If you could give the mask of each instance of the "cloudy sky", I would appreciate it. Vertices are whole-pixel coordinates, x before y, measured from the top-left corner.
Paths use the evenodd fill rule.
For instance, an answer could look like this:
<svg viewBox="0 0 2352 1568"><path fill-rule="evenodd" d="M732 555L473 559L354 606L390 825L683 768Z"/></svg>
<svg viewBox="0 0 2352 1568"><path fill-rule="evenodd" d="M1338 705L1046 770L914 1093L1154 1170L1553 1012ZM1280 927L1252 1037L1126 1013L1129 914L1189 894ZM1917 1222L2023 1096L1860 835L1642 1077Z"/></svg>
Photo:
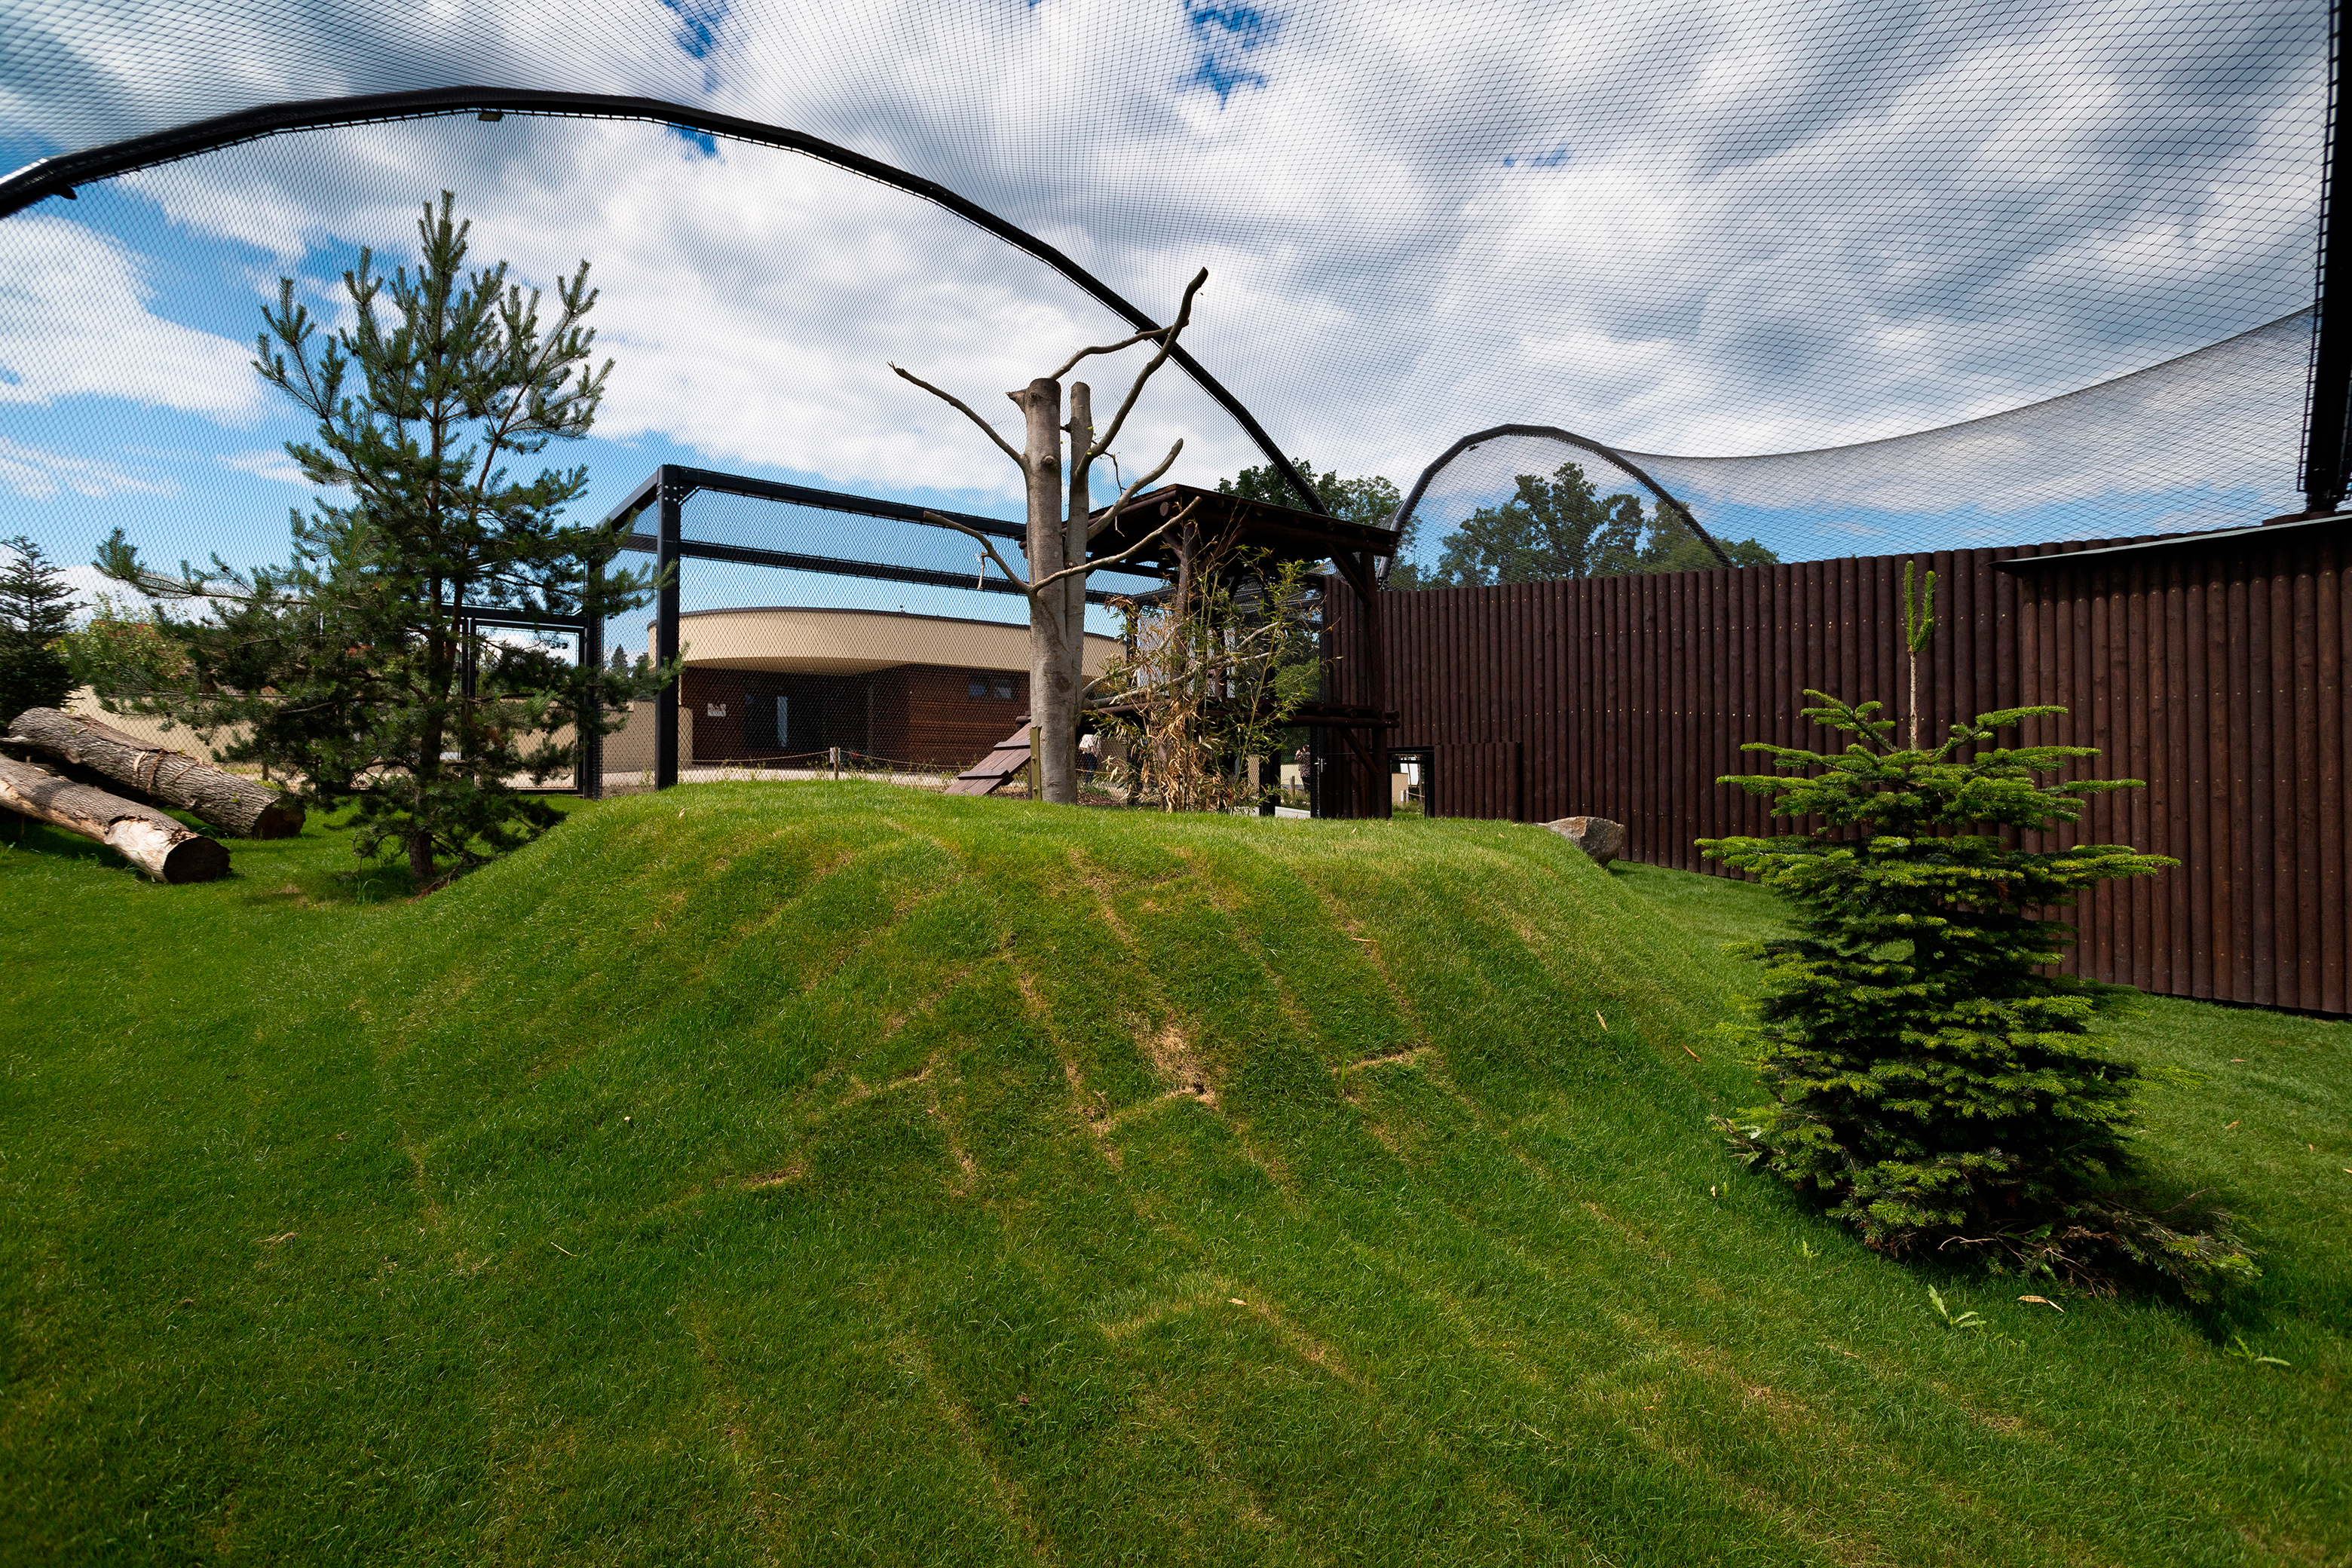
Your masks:
<svg viewBox="0 0 2352 1568"><path fill-rule="evenodd" d="M2301 368L2293 314L2309 304L2326 17L2315 0L2042 0L1968 9L1909 0L1665 0L1400 6L1001 0L844 7L684 0L496 5L257 0L223 10L0 1L0 163L14 163L262 101L459 82L649 94L809 132L937 180L1050 240L1148 310L1165 310L1195 268L1212 271L1191 346L1289 447L1325 467L1410 479L1459 434L1504 422L1557 425L1659 460L1661 478L1794 555L2082 532L2089 516L2251 521L2292 500ZM887 374L895 358L1012 422L1003 393L1118 326L1054 272L918 200L793 155L636 124L507 118L362 128L282 137L131 176L0 221L0 532L29 531L71 560L119 522L159 557L282 552L292 424L247 368L260 307L284 275L329 313L357 246L406 255L418 204L446 187L477 219L477 247L539 281L593 261L602 351L619 362L599 436L582 446L598 510L658 461L687 461L1009 513L1017 500L1012 467L961 420ZM1124 441L1130 466L1185 437L1180 477L1207 482L1256 458L1231 421L1171 374ZM1742 466L1711 459L1848 447L1994 416L2142 371L2128 389L1837 460ZM1465 474L1439 490L1457 510L1507 477Z"/></svg>

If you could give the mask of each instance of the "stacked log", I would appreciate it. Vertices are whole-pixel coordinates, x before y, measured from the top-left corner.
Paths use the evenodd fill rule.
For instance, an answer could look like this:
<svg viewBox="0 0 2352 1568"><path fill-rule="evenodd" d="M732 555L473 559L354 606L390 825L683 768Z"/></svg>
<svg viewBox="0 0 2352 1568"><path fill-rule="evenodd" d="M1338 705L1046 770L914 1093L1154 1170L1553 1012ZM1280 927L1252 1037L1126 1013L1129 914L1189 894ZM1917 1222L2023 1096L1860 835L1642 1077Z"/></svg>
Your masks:
<svg viewBox="0 0 2352 1568"><path fill-rule="evenodd" d="M231 835L254 838L285 837L299 834L305 816L299 801L255 781L237 776L171 749L156 746L96 721L48 708L34 708L22 711L9 727L6 739L37 749L165 803L185 809Z"/></svg>
<svg viewBox="0 0 2352 1568"><path fill-rule="evenodd" d="M37 765L0 755L0 805L110 847L162 882L176 884L215 879L228 873L230 858L226 847L159 811L67 779Z"/></svg>

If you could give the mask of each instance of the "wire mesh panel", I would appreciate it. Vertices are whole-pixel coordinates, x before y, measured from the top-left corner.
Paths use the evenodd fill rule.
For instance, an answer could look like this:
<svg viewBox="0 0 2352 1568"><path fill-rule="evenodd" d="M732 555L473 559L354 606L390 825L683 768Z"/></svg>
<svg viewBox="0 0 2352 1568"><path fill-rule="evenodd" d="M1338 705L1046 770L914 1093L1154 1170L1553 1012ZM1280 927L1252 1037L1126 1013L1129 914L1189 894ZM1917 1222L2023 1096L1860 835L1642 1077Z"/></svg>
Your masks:
<svg viewBox="0 0 2352 1568"><path fill-rule="evenodd" d="M918 363L1001 419L1001 392L1123 322L1070 277L915 197L808 158L695 128L724 115L818 138L966 198L1159 313L1195 267L1213 273L1190 344L1282 447L1343 474L1414 474L1452 433L1519 421L1589 433L1619 451L1732 457L1847 447L2029 407L2251 332L2307 306L2325 117L2327 15L2323 0L2044 0L1987 10L1854 0L1480 5L1425 22L1349 2L1240 8L1084 1L976 7L917 0L876 10L531 3L456 9L259 0L239 7L16 6L0 35L0 158L35 159L289 99L473 86L651 97L650 122L472 115L280 137L81 188L0 224L0 395L18 415L0 477L27 514L95 495L207 536L235 533L279 432L237 374L256 305L283 270L331 303L334 273L360 242L399 249L412 203L450 187L484 220L484 244L540 280L587 255L603 269L607 347L620 359L609 434L850 488L1009 497L1001 455L880 371L886 357ZM1956 522L1850 468L1657 473L1696 507L1754 509L1722 531L1792 556L1833 552L1853 526L2011 530L2017 452L1940 439L1917 464L1941 491L1995 498ZM2155 515L2291 484L2241 442L2167 444L2055 499ZM1213 480L1267 458L1223 408L1174 384L1133 435L1138 462L1187 436L1176 479ZM2242 417L2282 453L2299 416L2268 393Z"/></svg>

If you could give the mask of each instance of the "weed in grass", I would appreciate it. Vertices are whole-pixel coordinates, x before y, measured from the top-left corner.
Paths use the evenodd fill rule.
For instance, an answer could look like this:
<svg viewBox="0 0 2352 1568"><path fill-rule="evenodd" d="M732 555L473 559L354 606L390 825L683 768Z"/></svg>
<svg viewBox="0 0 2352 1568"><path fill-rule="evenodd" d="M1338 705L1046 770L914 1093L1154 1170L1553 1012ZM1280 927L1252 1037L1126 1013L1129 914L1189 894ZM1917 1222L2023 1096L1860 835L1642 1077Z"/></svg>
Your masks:
<svg viewBox="0 0 2352 1568"><path fill-rule="evenodd" d="M1948 1328L1958 1330L1981 1330L1988 1325L1979 1313L1973 1310L1966 1310L1957 1315L1950 1310L1939 1291L1932 1285L1927 1288L1927 1293L1933 1309Z"/></svg>

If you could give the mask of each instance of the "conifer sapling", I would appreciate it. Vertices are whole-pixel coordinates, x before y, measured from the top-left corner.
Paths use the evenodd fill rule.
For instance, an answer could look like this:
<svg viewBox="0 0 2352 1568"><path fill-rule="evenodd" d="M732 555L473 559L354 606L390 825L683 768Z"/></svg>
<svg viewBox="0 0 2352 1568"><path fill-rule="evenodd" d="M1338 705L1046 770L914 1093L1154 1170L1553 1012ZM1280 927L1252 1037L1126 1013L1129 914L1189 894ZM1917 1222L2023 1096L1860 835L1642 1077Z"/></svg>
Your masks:
<svg viewBox="0 0 2352 1568"><path fill-rule="evenodd" d="M2139 1189L2130 1153L2137 1089L2153 1074L2108 1055L2097 1035L2098 1016L2130 993L2053 973L2074 932L2051 914L2101 880L2154 875L2177 862L2113 844L2032 851L2011 841L2074 823L2095 794L2140 787L2139 780L2042 782L2095 748L2001 745L2000 732L2064 709L2038 705L1980 714L1931 748L1919 743L1918 661L1934 632L1932 573L1922 595L1906 568L1904 640L1911 660L1911 744L1899 747L1879 701L1854 706L1814 689L1806 717L1853 738L1832 754L1751 742L1779 772L1720 780L1775 799L1775 816L1819 821L1812 833L1699 840L1705 854L1754 875L1794 905L1796 937L1736 945L1731 952L1764 962L1767 987L1744 1030L1771 1102L1723 1124L1743 1155L1822 1199L1874 1247L2105 1284L2137 1274L2165 1277L2193 1297L2256 1272L2223 1214L2177 1205L2158 1211Z"/></svg>

